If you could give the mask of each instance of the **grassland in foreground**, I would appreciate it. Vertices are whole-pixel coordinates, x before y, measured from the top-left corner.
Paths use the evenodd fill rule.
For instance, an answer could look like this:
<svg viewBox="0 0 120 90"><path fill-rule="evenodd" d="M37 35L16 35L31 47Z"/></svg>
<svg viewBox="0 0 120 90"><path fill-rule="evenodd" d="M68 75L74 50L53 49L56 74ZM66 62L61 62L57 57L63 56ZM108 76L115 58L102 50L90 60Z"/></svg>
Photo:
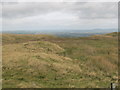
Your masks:
<svg viewBox="0 0 120 90"><path fill-rule="evenodd" d="M88 37L72 38L64 38L46 35L36 35L4 34L2 36L2 40L3 44L2 49L3 75L3 88L57 88L74 88L72 87L79 88L99 88L99 87L103 88L109 87L111 82L117 82L118 78L118 48L117 33L110 33L112 34L100 35L92 36Z"/></svg>

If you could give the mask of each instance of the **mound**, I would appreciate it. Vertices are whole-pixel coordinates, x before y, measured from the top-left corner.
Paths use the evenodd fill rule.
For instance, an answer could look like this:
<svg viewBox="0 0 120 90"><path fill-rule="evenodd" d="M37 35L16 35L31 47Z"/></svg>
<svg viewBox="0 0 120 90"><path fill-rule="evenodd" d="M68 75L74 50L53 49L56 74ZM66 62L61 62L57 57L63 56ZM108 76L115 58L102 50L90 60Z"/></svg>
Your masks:
<svg viewBox="0 0 120 90"><path fill-rule="evenodd" d="M59 46L59 45L52 43L51 43L47 41L39 41L35 42L32 42L24 43L24 48L25 48L33 52L40 52L53 53L57 53L64 52L64 49Z"/></svg>

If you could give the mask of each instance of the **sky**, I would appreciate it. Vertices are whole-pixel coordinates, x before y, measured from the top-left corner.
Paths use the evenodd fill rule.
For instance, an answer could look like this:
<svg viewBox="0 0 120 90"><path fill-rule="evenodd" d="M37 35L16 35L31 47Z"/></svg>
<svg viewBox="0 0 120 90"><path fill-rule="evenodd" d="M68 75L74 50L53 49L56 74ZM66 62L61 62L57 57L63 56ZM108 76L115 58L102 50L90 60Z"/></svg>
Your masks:
<svg viewBox="0 0 120 90"><path fill-rule="evenodd" d="M118 21L118 3L116 2L81 2L75 1L77 2L28 2L6 3L0 4L0 7L2 4L2 17L0 14L0 18L2 18L2 21L3 31L24 30L72 30L99 29L110 29L114 28L117 29Z"/></svg>

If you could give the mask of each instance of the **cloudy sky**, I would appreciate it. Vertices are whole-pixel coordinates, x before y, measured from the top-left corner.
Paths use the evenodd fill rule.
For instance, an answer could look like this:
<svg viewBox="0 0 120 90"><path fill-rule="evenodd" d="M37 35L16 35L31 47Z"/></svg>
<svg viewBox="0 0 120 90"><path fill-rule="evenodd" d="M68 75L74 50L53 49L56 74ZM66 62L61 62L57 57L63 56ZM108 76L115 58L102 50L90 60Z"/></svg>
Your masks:
<svg viewBox="0 0 120 90"><path fill-rule="evenodd" d="M118 16L118 7L117 2L39 2L35 3L31 2L21 2L19 3L6 3L2 4L2 8L3 10L2 14L3 24L3 31L8 30L73 30L94 29L98 28L100 29L117 28L117 26L118 20L117 22Z"/></svg>

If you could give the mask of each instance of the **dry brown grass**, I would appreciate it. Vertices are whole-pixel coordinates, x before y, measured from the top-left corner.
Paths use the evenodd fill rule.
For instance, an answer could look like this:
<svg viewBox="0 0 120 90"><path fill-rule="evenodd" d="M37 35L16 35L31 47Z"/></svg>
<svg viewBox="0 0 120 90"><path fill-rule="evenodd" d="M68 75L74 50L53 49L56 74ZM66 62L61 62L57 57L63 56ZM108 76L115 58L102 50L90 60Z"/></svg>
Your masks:
<svg viewBox="0 0 120 90"><path fill-rule="evenodd" d="M3 65L3 87L13 88L17 87L22 88L33 88L54 87L59 87L57 88L64 87L62 88L69 87L79 87L83 88L88 87L108 87L109 83L118 81L117 80L117 72L118 68L117 65L118 61L117 56L118 51L117 50L117 41L116 37L101 35L102 36L95 36L83 38L58 38L53 36L43 35L20 35L8 34L4 34L3 37L3 45L2 49L3 49L2 53L3 59L2 57Z"/></svg>

